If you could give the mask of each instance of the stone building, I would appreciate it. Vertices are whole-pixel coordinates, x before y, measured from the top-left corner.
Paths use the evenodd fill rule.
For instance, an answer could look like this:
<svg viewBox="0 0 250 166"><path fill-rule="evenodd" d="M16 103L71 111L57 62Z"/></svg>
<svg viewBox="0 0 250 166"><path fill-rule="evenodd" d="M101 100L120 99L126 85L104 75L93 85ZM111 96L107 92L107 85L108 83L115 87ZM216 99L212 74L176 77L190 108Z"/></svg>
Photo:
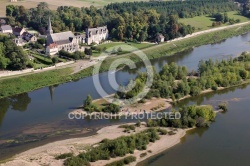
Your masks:
<svg viewBox="0 0 250 166"><path fill-rule="evenodd" d="M82 51L80 48L79 44L84 43L85 43L85 35L80 35L76 36L70 31L57 33L53 33L50 18L49 19L47 33L46 53L48 55L54 55L58 53L61 50L68 51L66 52L72 53L76 51Z"/></svg>
<svg viewBox="0 0 250 166"><path fill-rule="evenodd" d="M86 31L86 43L89 45L93 43L99 44L102 42L100 41L107 40L109 35L108 31L107 26L103 26L103 27L92 28L88 28Z"/></svg>

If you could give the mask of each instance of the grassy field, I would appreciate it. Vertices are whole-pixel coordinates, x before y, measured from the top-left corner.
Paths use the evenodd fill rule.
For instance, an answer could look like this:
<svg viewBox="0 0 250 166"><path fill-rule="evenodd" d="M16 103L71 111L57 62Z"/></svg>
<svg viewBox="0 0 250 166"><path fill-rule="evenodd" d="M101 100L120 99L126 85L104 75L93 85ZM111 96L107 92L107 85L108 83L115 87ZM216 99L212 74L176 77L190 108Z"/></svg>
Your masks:
<svg viewBox="0 0 250 166"><path fill-rule="evenodd" d="M0 98L6 96L17 94L24 92L31 91L45 86L54 85L58 83L61 83L65 81L69 81L67 78L67 77L72 71L71 69L67 68L63 69L61 69L50 71L45 72L41 73L32 74L20 77L13 78L1 80L0 89L1 89L0 94ZM9 84L11 86L6 86Z"/></svg>
<svg viewBox="0 0 250 166"><path fill-rule="evenodd" d="M196 29L196 31L205 30L211 28L212 28L212 23L214 20L214 19L208 16L197 16L197 17L181 19L180 18L179 22L189 25L188 24L195 27ZM241 21L239 22L244 22L249 21L249 19L243 16L239 15L237 11L230 11L232 12L227 12L229 17L229 18L238 19ZM228 24L224 24L224 26L226 25L230 25Z"/></svg>
<svg viewBox="0 0 250 166"><path fill-rule="evenodd" d="M154 44L145 42L146 43L140 43L126 42L128 43L122 42L111 42L113 43L108 43L99 45L96 47L102 50L105 48L106 48L106 51L108 49L112 51L112 49L113 47L116 52L120 46L122 47L126 46L130 46L136 48L134 49L132 47L132 50L140 49L148 48L149 47L154 46ZM96 51L93 51L93 56L97 57L98 55L99 57L100 53ZM121 52L118 54L122 55L120 54L128 53L124 51L125 52Z"/></svg>
<svg viewBox="0 0 250 166"><path fill-rule="evenodd" d="M134 47L138 49L143 49L154 45L150 43L140 43L126 42L128 43L122 42L114 42L110 43L102 44L96 47L101 48L107 47L105 48L115 47L121 45L128 45L132 47Z"/></svg>
<svg viewBox="0 0 250 166"><path fill-rule="evenodd" d="M92 5L98 7L100 7L106 5L110 3L119 2L126 2L143 1L141 0L24 0L17 2L9 2L9 0L0 0L0 17L4 17L5 15L6 4L7 5L11 4L16 5L22 5L26 7L27 8L31 8L36 7L39 2L46 2L49 4L49 8L52 9L57 9L58 6L67 6L84 7L88 7ZM150 1L148 0L143 0L146 1Z"/></svg>

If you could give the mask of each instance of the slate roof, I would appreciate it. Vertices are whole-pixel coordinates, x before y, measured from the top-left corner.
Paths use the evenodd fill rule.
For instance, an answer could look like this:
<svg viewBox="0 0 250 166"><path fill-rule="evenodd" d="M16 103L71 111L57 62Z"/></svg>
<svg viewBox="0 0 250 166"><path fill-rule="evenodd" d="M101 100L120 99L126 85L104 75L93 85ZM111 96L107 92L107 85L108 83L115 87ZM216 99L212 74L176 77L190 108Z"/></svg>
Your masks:
<svg viewBox="0 0 250 166"><path fill-rule="evenodd" d="M73 33L71 31L67 31L67 32L56 33L49 35L48 34L47 41L47 45L49 45L53 43L55 43L59 45L70 43L71 43L73 38L75 37Z"/></svg>
<svg viewBox="0 0 250 166"><path fill-rule="evenodd" d="M24 28L15 27L17 28L13 28L13 32L18 33L20 33L23 29Z"/></svg>
<svg viewBox="0 0 250 166"><path fill-rule="evenodd" d="M103 26L103 27L92 28L88 28L87 31L89 34L91 31L92 35L102 34L102 31L106 33L108 31L107 26Z"/></svg>
<svg viewBox="0 0 250 166"><path fill-rule="evenodd" d="M2 25L1 28L3 31L10 30L12 30L12 27L9 25Z"/></svg>

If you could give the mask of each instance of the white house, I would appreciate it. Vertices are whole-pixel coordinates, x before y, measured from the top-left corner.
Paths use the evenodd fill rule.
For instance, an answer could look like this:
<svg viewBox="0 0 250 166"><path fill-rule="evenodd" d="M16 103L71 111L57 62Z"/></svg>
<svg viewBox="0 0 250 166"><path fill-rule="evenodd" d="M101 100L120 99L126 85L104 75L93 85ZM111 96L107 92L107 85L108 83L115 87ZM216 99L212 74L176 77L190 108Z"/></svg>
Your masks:
<svg viewBox="0 0 250 166"><path fill-rule="evenodd" d="M10 34L14 33L13 32L12 27L9 25L2 25L0 29L1 33Z"/></svg>
<svg viewBox="0 0 250 166"><path fill-rule="evenodd" d="M21 38L23 37L18 37L14 39L15 44L18 46L23 46L27 43Z"/></svg>
<svg viewBox="0 0 250 166"><path fill-rule="evenodd" d="M109 35L108 32L107 26L103 26L103 27L92 28L88 28L86 31L86 43L89 45L93 43L100 44L101 41L103 40L107 40Z"/></svg>
<svg viewBox="0 0 250 166"><path fill-rule="evenodd" d="M161 34L158 34L156 37L156 42L161 43L159 42L164 42L165 41L165 37Z"/></svg>
<svg viewBox="0 0 250 166"><path fill-rule="evenodd" d="M58 53L59 52L58 47L58 45L54 43L51 44L46 47L46 54L50 55L54 55Z"/></svg>

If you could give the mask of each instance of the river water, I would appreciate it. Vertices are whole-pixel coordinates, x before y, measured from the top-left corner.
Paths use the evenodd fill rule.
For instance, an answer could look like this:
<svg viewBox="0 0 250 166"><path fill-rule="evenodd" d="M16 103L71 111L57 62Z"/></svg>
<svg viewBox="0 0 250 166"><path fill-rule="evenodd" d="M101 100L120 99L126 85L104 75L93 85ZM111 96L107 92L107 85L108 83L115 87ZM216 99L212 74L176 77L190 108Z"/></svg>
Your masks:
<svg viewBox="0 0 250 166"><path fill-rule="evenodd" d="M5 156L16 153L16 149L24 145L27 148L26 144L33 145L37 142L43 141L54 136L50 133L57 133L60 137L81 131L82 128L96 128L119 123L128 122L128 120L68 120L68 113L76 107L81 105L86 96L89 94L95 99L100 97L95 88L93 82L92 77L88 77L80 80L51 87L47 87L31 92L3 99L0 100L0 156ZM175 62L179 65L186 65L190 70L197 69L197 64L201 59L206 60L210 58L219 60L237 56L242 52L250 50L250 33L228 39L219 43L210 45L204 45L171 57L164 57L150 61L158 71L165 63ZM128 70L126 69L116 72L116 80L121 84L125 84L131 79L135 78L138 71L144 71L145 69L143 65L139 64L137 66L137 70ZM116 91L108 83L108 75L113 73L106 72L101 74L100 75L100 79L105 90L110 94ZM219 115L216 121L207 132L204 132L204 135L211 132L214 127L218 133L218 125L216 128L217 121L221 124L221 120L231 114L231 110L225 115ZM178 145L175 149L179 148L186 145L196 138L196 134L191 134L185 138L183 145ZM244 95L245 90L237 90L234 92L229 92L236 96L237 94L240 99L241 94ZM161 161L161 156L158 160L146 161L152 164L159 165L156 161L164 163L166 161ZM3 144L6 140L10 141L17 140L10 144ZM206 101L217 100L216 95ZM202 98L195 98L193 102L200 101ZM194 150L194 154L200 151L198 150ZM237 105L237 101L233 104ZM230 110L234 105L230 106ZM207 139L199 139L203 141Z"/></svg>
<svg viewBox="0 0 250 166"><path fill-rule="evenodd" d="M204 129L196 129L189 131L185 137L181 141L181 143L169 149L164 152L145 161L139 164L141 166L158 166L162 165L189 166L196 166L200 165L207 166L228 166L249 165L250 160L249 156L250 148L249 139L250 141L250 134L249 129L250 123L249 119L250 115L250 109L248 108L250 101L250 86L245 85L237 88L232 88L215 93L206 94L201 96L188 99L179 103L179 105L200 104L205 104L218 105L219 102L227 100L229 108L227 113L218 113L216 120L209 128Z"/></svg>

